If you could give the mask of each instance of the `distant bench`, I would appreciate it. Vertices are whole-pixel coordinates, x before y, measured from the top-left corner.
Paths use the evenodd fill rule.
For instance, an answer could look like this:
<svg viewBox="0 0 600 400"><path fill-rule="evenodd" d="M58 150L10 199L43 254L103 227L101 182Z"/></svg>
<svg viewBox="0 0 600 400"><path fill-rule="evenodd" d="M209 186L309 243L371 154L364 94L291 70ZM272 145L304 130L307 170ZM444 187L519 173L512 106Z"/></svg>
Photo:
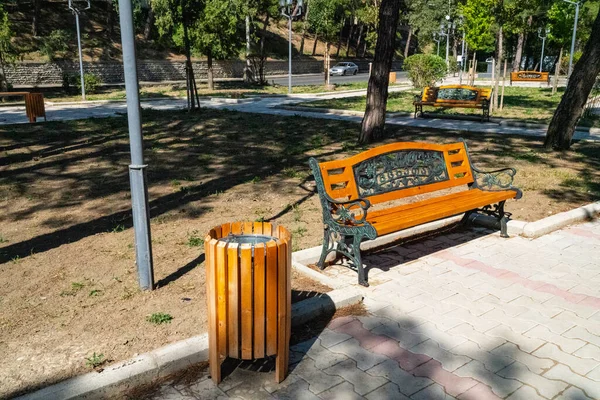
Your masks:
<svg viewBox="0 0 600 400"><path fill-rule="evenodd" d="M485 88L463 85L448 85L437 87L425 87L421 95L416 95L413 102L415 109L414 118L423 114L423 106L428 106L446 108L470 108L481 109L483 113L482 120L489 120L489 114L490 100L492 92L492 88Z"/></svg>
<svg viewBox="0 0 600 400"><path fill-rule="evenodd" d="M46 116L44 98L42 93L18 92L0 92L0 97L17 97L22 96L25 100L26 110L26 114L28 118L30 123L35 123L37 119L43 117L46 122Z"/></svg>
<svg viewBox="0 0 600 400"><path fill-rule="evenodd" d="M548 72L528 71L520 71L516 72L510 72L510 84L512 85L513 82L545 82L550 86L550 76Z"/></svg>

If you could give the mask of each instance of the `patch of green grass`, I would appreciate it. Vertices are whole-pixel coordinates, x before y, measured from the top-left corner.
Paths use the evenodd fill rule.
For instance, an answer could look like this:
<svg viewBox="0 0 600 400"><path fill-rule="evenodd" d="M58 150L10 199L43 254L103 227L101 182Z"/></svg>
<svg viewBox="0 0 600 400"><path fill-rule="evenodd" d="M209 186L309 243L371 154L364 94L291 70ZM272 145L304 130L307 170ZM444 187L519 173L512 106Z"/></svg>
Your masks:
<svg viewBox="0 0 600 400"><path fill-rule="evenodd" d="M106 362L106 360L103 353L98 354L94 352L91 356L86 358L86 366L87 366L91 368L96 368L100 366Z"/></svg>
<svg viewBox="0 0 600 400"><path fill-rule="evenodd" d="M202 236L201 237L198 230L194 230L188 235L188 239L187 243L188 247L202 247L204 244L204 240Z"/></svg>
<svg viewBox="0 0 600 400"><path fill-rule="evenodd" d="M71 285L71 289L62 291L60 294L61 297L71 296L75 296L79 291L85 287L85 284L80 282L72 282Z"/></svg>
<svg viewBox="0 0 600 400"><path fill-rule="evenodd" d="M307 233L307 228L303 226L300 226L293 230L292 231L292 237L297 238L305 237L303 236Z"/></svg>
<svg viewBox="0 0 600 400"><path fill-rule="evenodd" d="M17 264L21 261L21 257L18 255L14 257L11 260L11 261L13 264Z"/></svg>
<svg viewBox="0 0 600 400"><path fill-rule="evenodd" d="M90 291L88 296L91 297L97 297L103 294L103 291L99 289L94 289Z"/></svg>
<svg viewBox="0 0 600 400"><path fill-rule="evenodd" d="M527 161L532 163L539 162L542 158L541 153L531 150L526 151L507 151L501 154L501 155L505 156L510 157L516 160L522 160Z"/></svg>
<svg viewBox="0 0 600 400"><path fill-rule="evenodd" d="M258 183L262 180L261 177L257 176L254 176L250 181L250 183L254 184Z"/></svg>
<svg viewBox="0 0 600 400"><path fill-rule="evenodd" d="M6 243L9 241L3 237L5 236L0 235L0 244Z"/></svg>
<svg viewBox="0 0 600 400"><path fill-rule="evenodd" d="M111 233L117 233L125 231L125 225L123 224L117 224L111 231Z"/></svg>
<svg viewBox="0 0 600 400"><path fill-rule="evenodd" d="M173 318L170 314L160 312L158 313L154 313L148 316L147 316L146 320L151 323L157 325L168 323L170 323Z"/></svg>
<svg viewBox="0 0 600 400"><path fill-rule="evenodd" d="M303 212L299 207L298 205L293 205L292 208L292 213L294 222L301 222L301 217L302 219Z"/></svg>

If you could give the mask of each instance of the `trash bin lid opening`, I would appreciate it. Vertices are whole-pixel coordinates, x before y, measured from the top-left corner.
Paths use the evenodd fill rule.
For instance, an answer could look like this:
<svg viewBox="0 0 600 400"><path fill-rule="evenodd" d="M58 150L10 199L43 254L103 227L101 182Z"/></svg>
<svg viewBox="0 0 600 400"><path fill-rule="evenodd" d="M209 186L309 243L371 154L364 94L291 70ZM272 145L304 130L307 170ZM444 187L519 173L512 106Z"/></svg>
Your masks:
<svg viewBox="0 0 600 400"><path fill-rule="evenodd" d="M218 240L220 241L224 241L228 243L249 244L254 245L268 242L277 239L271 236L261 235L244 234L240 235L228 234L230 235Z"/></svg>

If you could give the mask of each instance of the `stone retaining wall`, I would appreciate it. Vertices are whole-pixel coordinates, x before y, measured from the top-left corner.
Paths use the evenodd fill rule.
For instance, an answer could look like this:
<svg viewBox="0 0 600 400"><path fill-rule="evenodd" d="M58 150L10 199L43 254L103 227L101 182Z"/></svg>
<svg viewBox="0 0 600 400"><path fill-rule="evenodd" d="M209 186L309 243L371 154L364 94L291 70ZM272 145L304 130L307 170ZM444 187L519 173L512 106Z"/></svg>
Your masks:
<svg viewBox="0 0 600 400"><path fill-rule="evenodd" d="M6 69L8 81L15 86L62 86L64 74L79 75L79 64L75 62L66 62L46 63L24 62L15 65ZM148 60L139 60L138 65L138 78L142 82L181 81L185 80L185 63L176 61ZM103 83L112 84L124 83L124 77L122 64L115 62L85 62L83 71L99 76ZM245 65L245 61L238 60L234 61L214 61L213 68L215 78L242 78ZM292 74L322 73L323 65L322 60L294 60L292 66ZM268 61L265 66L266 75L275 75L288 74L288 61ZM207 64L203 61L194 62L194 69L197 79L204 80L207 76ZM369 60L354 60L361 72L367 72L369 68ZM399 69L402 63L394 62L394 69Z"/></svg>

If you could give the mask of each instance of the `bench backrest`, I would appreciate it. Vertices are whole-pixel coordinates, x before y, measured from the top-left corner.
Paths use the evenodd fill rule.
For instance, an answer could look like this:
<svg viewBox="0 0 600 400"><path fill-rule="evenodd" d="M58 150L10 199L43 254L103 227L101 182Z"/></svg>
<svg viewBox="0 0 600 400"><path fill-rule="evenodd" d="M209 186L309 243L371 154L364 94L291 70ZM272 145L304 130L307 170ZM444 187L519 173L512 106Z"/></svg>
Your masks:
<svg viewBox="0 0 600 400"><path fill-rule="evenodd" d="M511 81L541 81L545 82L549 80L549 72L529 71L519 71L517 72L511 72Z"/></svg>
<svg viewBox="0 0 600 400"><path fill-rule="evenodd" d="M448 144L437 144L413 142L398 142L371 149L346 159L330 161L318 164L323 183L323 188L330 197L336 200L353 200L359 198L368 199L374 204L473 183L473 176L467 148L464 142Z"/></svg>
<svg viewBox="0 0 600 400"><path fill-rule="evenodd" d="M434 87L427 87L423 89L422 98L422 102L431 103L442 103L446 102L451 103L461 103L468 102L479 103L484 99L489 100L491 95L492 89L490 88L484 88L465 85L444 85L446 86Z"/></svg>

